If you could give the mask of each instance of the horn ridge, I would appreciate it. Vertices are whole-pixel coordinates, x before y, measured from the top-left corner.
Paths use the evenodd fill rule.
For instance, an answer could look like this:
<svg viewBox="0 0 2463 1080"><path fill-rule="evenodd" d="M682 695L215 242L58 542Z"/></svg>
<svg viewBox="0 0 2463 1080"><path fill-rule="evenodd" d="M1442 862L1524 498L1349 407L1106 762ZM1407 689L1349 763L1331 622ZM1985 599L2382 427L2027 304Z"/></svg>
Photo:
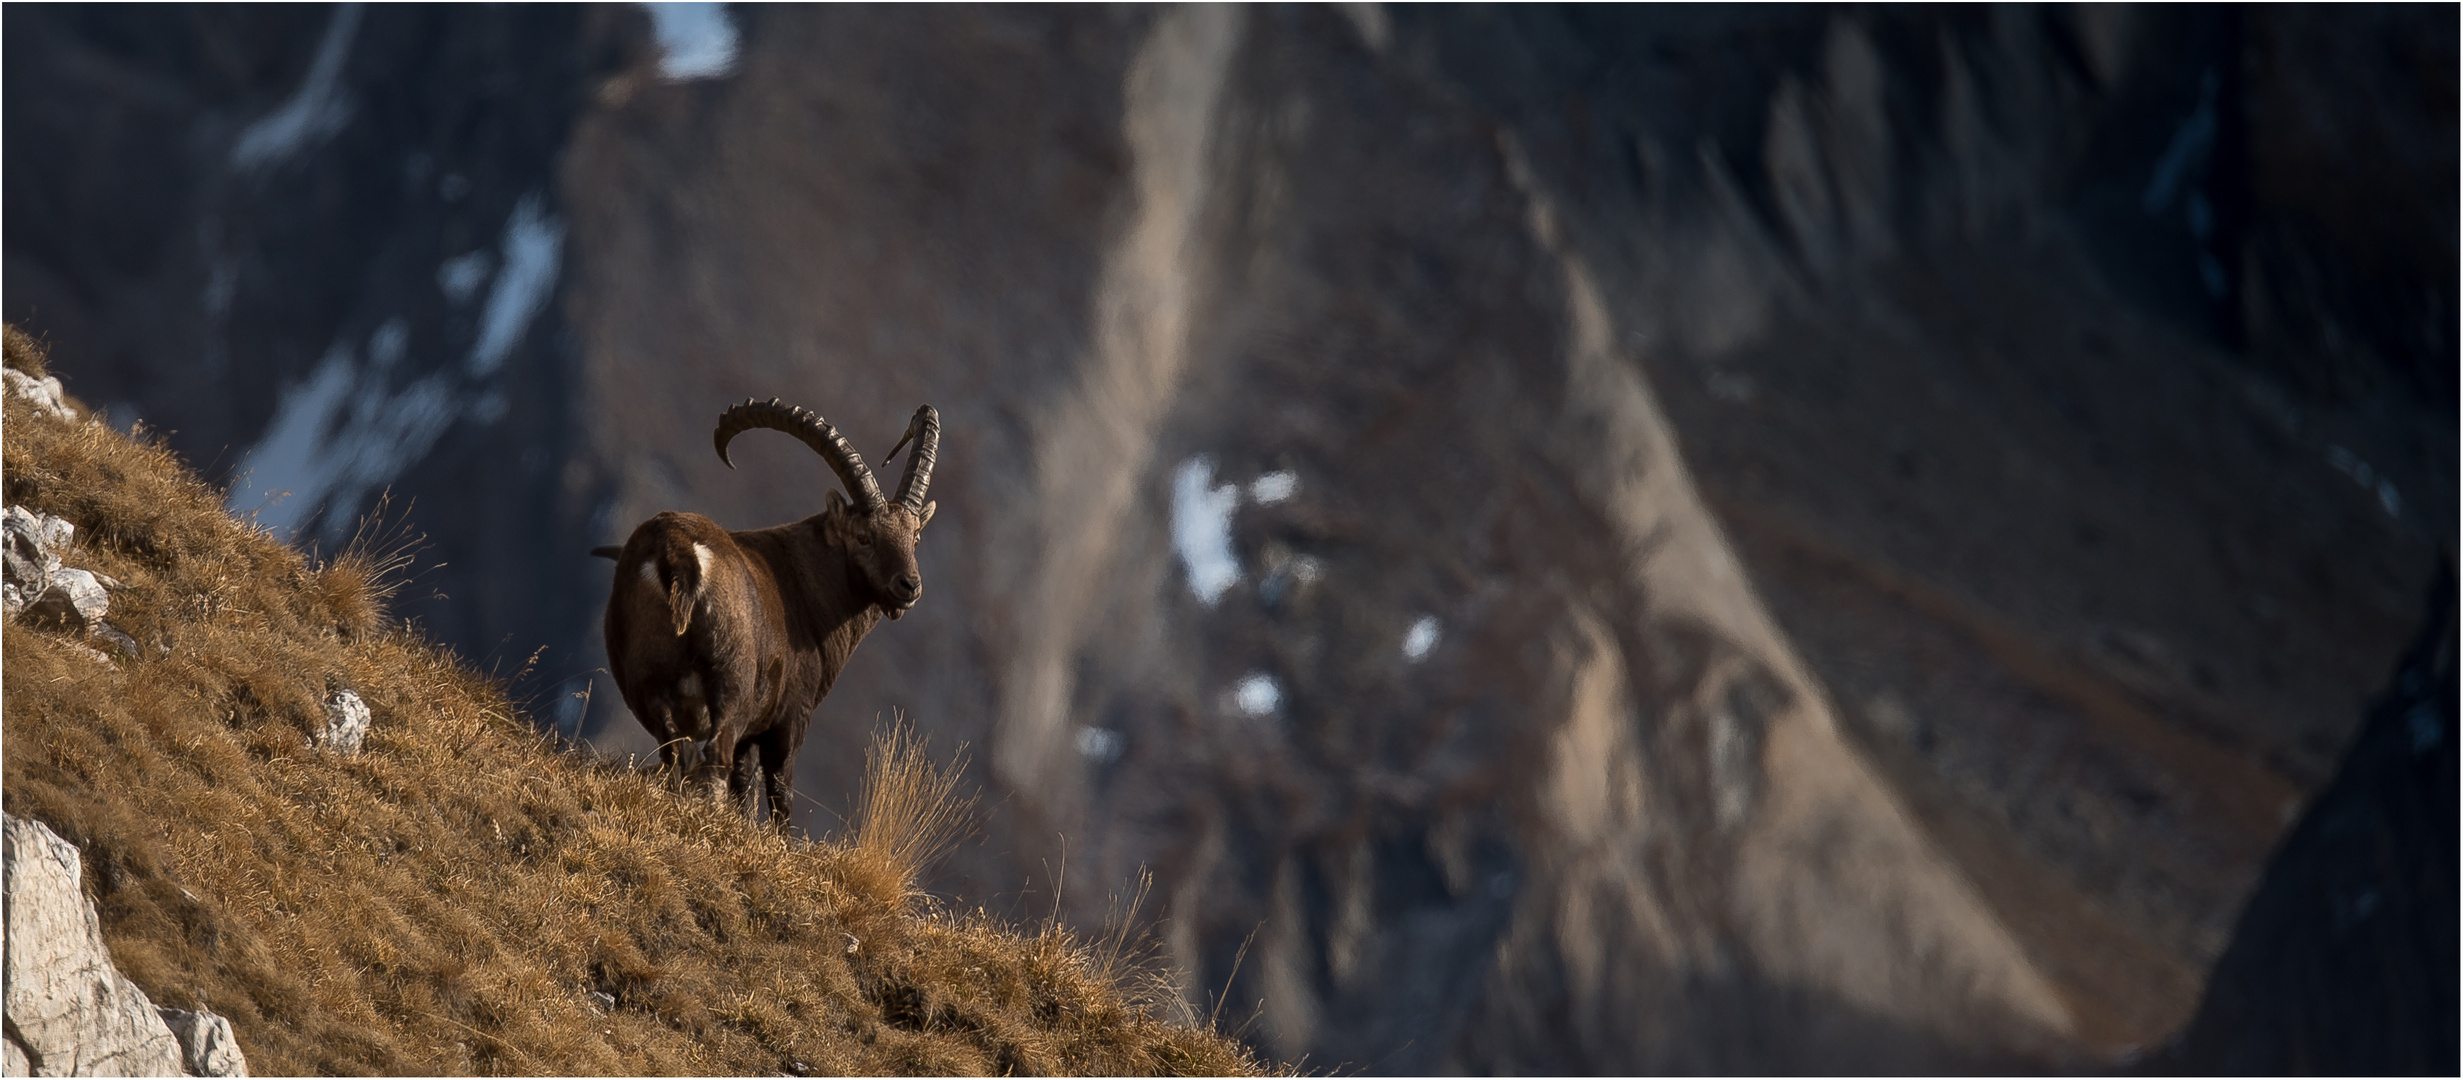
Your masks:
<svg viewBox="0 0 2463 1080"><path fill-rule="evenodd" d="M816 451L838 476L858 504L869 513L886 505L875 477L849 442L821 416L773 397L764 402L749 398L723 412L713 433L714 446L722 461L734 468L727 446L736 435L758 427L790 434Z"/></svg>
<svg viewBox="0 0 2463 1080"><path fill-rule="evenodd" d="M909 455L899 483L897 501L920 516L936 462L941 430L937 410L927 403L917 410L898 446L903 448L911 439L916 446ZM893 448L891 455L897 454L897 448Z"/></svg>

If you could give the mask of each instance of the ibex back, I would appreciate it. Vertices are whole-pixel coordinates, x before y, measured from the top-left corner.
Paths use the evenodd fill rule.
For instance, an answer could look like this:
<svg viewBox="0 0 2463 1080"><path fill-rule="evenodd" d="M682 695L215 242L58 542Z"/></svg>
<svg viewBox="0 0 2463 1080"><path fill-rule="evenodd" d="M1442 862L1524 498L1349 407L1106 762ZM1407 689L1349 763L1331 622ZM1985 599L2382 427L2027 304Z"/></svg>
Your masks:
<svg viewBox="0 0 2463 1080"><path fill-rule="evenodd" d="M623 546L593 552L618 560L604 627L611 670L626 705L655 738L670 769L681 768L687 743L705 743L690 780L713 789L721 784L757 818L756 784L765 776L770 815L784 819L791 810L793 765L812 712L831 688L856 646L884 615L897 620L922 597L916 544L936 505L926 501L941 428L934 408L920 407L890 457L913 442L896 498L884 499L872 473L846 439L821 417L774 399L731 406L721 417L713 439L723 462L733 436L757 427L783 431L813 447L837 474L853 501L829 490L823 512L795 523L734 533L697 514L663 511L638 527Z"/></svg>

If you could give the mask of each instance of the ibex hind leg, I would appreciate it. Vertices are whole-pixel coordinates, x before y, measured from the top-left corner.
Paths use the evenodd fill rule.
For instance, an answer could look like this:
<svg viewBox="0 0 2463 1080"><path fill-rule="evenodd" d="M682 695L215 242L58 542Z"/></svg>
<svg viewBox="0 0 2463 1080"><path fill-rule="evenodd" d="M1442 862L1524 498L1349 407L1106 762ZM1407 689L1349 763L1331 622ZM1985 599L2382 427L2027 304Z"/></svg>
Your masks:
<svg viewBox="0 0 2463 1080"><path fill-rule="evenodd" d="M764 779L769 808L769 823L781 829L787 828L794 818L794 795L791 781L801 730L793 725L778 725L756 739L762 759L766 764Z"/></svg>
<svg viewBox="0 0 2463 1080"><path fill-rule="evenodd" d="M697 773L704 757L703 744L689 737L677 736L661 746L663 780L668 790L683 792Z"/></svg>
<svg viewBox="0 0 2463 1080"><path fill-rule="evenodd" d="M750 819L758 824L762 819L759 804L759 779L762 774L762 750L759 741L739 745L729 782L729 792L732 799Z"/></svg>
<svg viewBox="0 0 2463 1080"><path fill-rule="evenodd" d="M694 740L679 734L672 702L658 699L646 702L636 711L645 728L661 741L656 748L664 781L671 789L680 783L693 762Z"/></svg>
<svg viewBox="0 0 2463 1080"><path fill-rule="evenodd" d="M724 802L732 798L740 804L743 794L753 786L743 771L748 768L758 772L758 757L749 753L753 748L752 742L743 738L741 713L745 697L741 689L742 681L723 678L724 670L715 673L704 685L705 725L711 733L703 753L703 759L693 774L695 781L712 799Z"/></svg>
<svg viewBox="0 0 2463 1080"><path fill-rule="evenodd" d="M737 757L737 748L728 739L714 738L701 747L700 758L687 775L686 790L723 803L727 798Z"/></svg>

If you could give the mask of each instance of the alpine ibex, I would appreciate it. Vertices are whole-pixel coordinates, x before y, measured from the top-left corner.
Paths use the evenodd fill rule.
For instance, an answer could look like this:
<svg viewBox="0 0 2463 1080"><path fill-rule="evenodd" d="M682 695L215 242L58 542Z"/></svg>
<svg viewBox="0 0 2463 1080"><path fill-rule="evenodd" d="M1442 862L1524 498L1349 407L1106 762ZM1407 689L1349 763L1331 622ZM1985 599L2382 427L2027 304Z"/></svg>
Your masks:
<svg viewBox="0 0 2463 1080"><path fill-rule="evenodd" d="M926 500L941 431L935 408L920 407L890 457L913 442L895 500L884 499L873 475L846 439L822 417L774 399L737 404L723 413L713 435L717 453L732 468L728 443L741 432L761 427L791 434L821 454L854 498L852 505L832 489L822 513L790 524L734 533L697 514L663 511L638 527L623 546L592 552L618 561L604 628L611 671L627 706L656 739L670 769L681 768L684 743L708 740L691 780L714 789L723 776L730 792L757 819L755 783L766 772L769 814L784 820L790 813L792 767L812 712L831 688L853 651L884 614L897 620L921 598L922 584L915 546L936 505Z"/></svg>

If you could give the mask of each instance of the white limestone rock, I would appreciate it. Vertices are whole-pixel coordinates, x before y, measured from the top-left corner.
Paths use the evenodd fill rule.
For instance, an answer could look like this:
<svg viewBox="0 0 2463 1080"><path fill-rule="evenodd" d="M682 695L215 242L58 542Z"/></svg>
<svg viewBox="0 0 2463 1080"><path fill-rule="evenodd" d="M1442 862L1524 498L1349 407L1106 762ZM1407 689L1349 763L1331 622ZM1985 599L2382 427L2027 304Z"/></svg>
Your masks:
<svg viewBox="0 0 2463 1080"><path fill-rule="evenodd" d="M13 539L20 537L33 552L50 552L56 564L56 554L74 544L75 526L64 519L32 511L22 506L9 506L0 522Z"/></svg>
<svg viewBox="0 0 2463 1080"><path fill-rule="evenodd" d="M76 848L38 822L6 817L0 851L5 863L5 939L0 939L0 965L5 974L4 1006L9 1038L7 1066L35 1076L139 1076L182 1075L186 1064L180 1045L144 993L116 970L101 937L98 915L81 890L81 858Z"/></svg>
<svg viewBox="0 0 2463 1080"><path fill-rule="evenodd" d="M330 694L325 705L325 725L316 743L330 751L346 755L357 755L371 723L371 713L364 701L351 689L338 689Z"/></svg>
<svg viewBox="0 0 2463 1080"><path fill-rule="evenodd" d="M51 572L49 586L26 609L27 614L63 625L80 633L89 632L100 626L109 608L108 592L98 575L82 569L62 568Z"/></svg>
<svg viewBox="0 0 2463 1080"><path fill-rule="evenodd" d="M61 566L57 553L73 542L74 526L64 520L32 512L21 506L10 506L0 516L0 561L5 564L0 573L0 583L5 583L6 613L12 618L45 594L51 583L51 577Z"/></svg>
<svg viewBox="0 0 2463 1080"><path fill-rule="evenodd" d="M194 1011L163 1007L158 1011L181 1048L188 1075L198 1077L224 1077L243 1078L249 1076L245 1059L237 1044L229 1020L209 1010Z"/></svg>
<svg viewBox="0 0 2463 1080"><path fill-rule="evenodd" d="M0 370L0 378L5 380L6 391L12 396L29 401L38 415L43 415L65 420L74 420L78 414L65 403L64 389L56 377L48 376L37 377L11 368Z"/></svg>
<svg viewBox="0 0 2463 1080"><path fill-rule="evenodd" d="M12 506L0 513L0 559L5 561L4 573L0 573L0 601L10 619L26 613L73 631L97 636L125 655L137 656L137 643L124 632L102 621L109 610L109 594L126 586L100 572L64 567L60 556L74 544L75 526L64 519L34 512L22 506Z"/></svg>

